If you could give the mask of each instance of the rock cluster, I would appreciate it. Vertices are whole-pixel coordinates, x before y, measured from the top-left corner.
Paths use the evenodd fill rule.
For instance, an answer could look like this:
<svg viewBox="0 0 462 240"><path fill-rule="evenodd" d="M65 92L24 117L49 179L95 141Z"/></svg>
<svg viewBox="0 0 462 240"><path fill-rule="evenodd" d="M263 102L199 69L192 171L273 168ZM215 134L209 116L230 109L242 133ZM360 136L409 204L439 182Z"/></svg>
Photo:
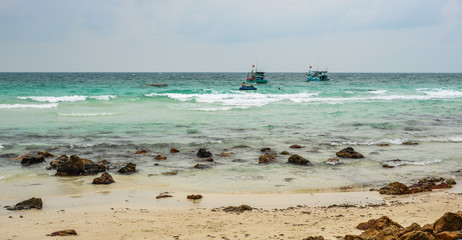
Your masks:
<svg viewBox="0 0 462 240"><path fill-rule="evenodd" d="M409 194L432 191L434 189L443 189L450 188L456 183L453 179L435 178L423 178L416 183L409 186L399 182L390 183L386 186L379 189L379 194L392 195L396 195Z"/></svg>
<svg viewBox="0 0 462 240"><path fill-rule="evenodd" d="M359 235L346 235L343 240L368 240L372 239L377 240L389 240L393 239L402 240L454 240L462 238L462 212L453 213L447 212L432 224L427 224L423 227L416 223L414 223L404 229L400 224L393 221L386 216L384 216L378 219L372 219L367 222L361 223L357 226L357 229L365 231Z"/></svg>
<svg viewBox="0 0 462 240"><path fill-rule="evenodd" d="M21 163L24 166L29 166L35 164L42 163L40 162L45 162L45 157L41 156L43 155L39 155L33 156L27 155L22 158Z"/></svg>
<svg viewBox="0 0 462 240"><path fill-rule="evenodd" d="M269 163L277 161L277 160L274 154L269 153L265 153L265 154L260 155L259 160L260 165L262 163Z"/></svg>
<svg viewBox="0 0 462 240"><path fill-rule="evenodd" d="M104 164L96 163L90 160L83 158L81 158L74 154L68 159L63 159L59 158L58 163L56 176L71 176L88 175L95 174L106 171L107 167Z"/></svg>
<svg viewBox="0 0 462 240"><path fill-rule="evenodd" d="M230 212L241 213L247 211L251 211L253 208L247 205L241 205L239 206L229 206L224 208L223 211L226 212Z"/></svg>

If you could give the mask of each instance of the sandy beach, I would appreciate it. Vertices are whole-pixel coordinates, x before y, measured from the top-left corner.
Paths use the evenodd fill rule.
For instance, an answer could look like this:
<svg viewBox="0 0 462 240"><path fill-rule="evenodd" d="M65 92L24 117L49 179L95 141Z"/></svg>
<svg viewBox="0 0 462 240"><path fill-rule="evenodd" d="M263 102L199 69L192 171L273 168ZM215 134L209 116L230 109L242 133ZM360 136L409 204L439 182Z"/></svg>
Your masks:
<svg viewBox="0 0 462 240"><path fill-rule="evenodd" d="M169 239L301 239L311 236L322 236L326 239L341 239L348 234L359 234L363 232L355 228L359 223L386 216L405 227L413 223L423 225L433 222L447 212L461 211L462 197L460 185L448 190L439 190L427 193L397 196L385 196L375 192L346 192L303 194L203 194L203 200L186 200L187 193L169 193L174 197L162 199L155 199L159 192L129 189L110 192L99 192L76 196L60 196L44 198L43 210L12 211L0 210L0 226L2 230L2 239ZM74 228L78 235L66 237L51 237L46 235L56 231ZM224 207L241 205L246 204L255 209L240 213L223 211ZM13 206L16 202L2 200L2 207L9 203Z"/></svg>

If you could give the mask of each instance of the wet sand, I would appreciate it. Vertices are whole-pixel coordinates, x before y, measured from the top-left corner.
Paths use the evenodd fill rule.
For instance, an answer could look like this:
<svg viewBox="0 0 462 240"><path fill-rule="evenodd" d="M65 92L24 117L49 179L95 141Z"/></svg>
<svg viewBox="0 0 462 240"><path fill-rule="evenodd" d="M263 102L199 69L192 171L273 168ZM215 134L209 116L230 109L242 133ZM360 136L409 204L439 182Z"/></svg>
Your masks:
<svg viewBox="0 0 462 240"><path fill-rule="evenodd" d="M432 223L446 212L456 212L462 210L462 194L460 183L455 188L411 195L395 196L384 196L374 192L349 192L302 194L213 194L203 193L203 199L193 201L185 199L187 195L197 193L172 192L173 198L155 199L159 192L136 189L129 189L114 191L102 191L83 195L61 196L43 198L43 210L14 211L0 210L0 227L2 231L2 239L172 239L302 239L309 236L322 236L327 239L336 239L347 234L358 234L362 232L355 228L359 223L386 215L403 226L407 226L415 222L421 225ZM255 209L241 213L230 213L222 211L225 206L238 206L245 203ZM74 229L79 235L68 237L48 237L47 234L63 229ZM1 207L14 204L25 199L16 200L0 200Z"/></svg>

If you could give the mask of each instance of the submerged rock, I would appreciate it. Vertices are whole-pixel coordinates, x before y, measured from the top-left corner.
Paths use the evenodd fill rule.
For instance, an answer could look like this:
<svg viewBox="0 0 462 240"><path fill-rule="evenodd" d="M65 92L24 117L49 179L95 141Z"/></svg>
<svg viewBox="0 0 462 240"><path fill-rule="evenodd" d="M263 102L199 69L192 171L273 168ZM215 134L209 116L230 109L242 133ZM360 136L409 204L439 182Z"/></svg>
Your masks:
<svg viewBox="0 0 462 240"><path fill-rule="evenodd" d="M219 155L221 157L229 157L234 153L230 152L224 152Z"/></svg>
<svg viewBox="0 0 462 240"><path fill-rule="evenodd" d="M110 184L115 182L110 174L106 172L103 172L101 176L94 179L93 180L92 184Z"/></svg>
<svg viewBox="0 0 462 240"><path fill-rule="evenodd" d="M47 235L48 236L68 236L77 235L76 231L72 229L69 229L65 230L57 231Z"/></svg>
<svg viewBox="0 0 462 240"><path fill-rule="evenodd" d="M57 157L57 156L53 154L46 151L39 151L37 154L44 157L44 158L53 157Z"/></svg>
<svg viewBox="0 0 462 240"><path fill-rule="evenodd" d="M12 210L10 211L19 210L28 210L33 208L38 209L42 209L42 204L43 206L42 199L40 198L36 198L34 197L27 200L17 203L15 206L11 207L7 207L7 210Z"/></svg>
<svg viewBox="0 0 462 240"><path fill-rule="evenodd" d="M211 168L211 166L207 164L196 164L194 167L194 168L199 169L206 169Z"/></svg>
<svg viewBox="0 0 462 240"><path fill-rule="evenodd" d="M125 166L118 170L119 173L124 174L131 174L136 172L136 164L129 162L131 163L129 163Z"/></svg>
<svg viewBox="0 0 462 240"><path fill-rule="evenodd" d="M291 154L287 151L283 151L278 154L285 155L289 155Z"/></svg>
<svg viewBox="0 0 462 240"><path fill-rule="evenodd" d="M263 152L267 152L271 151L271 148L267 147L263 148L261 148L260 151Z"/></svg>
<svg viewBox="0 0 462 240"><path fill-rule="evenodd" d="M156 155L155 159L158 160L165 160L168 158L166 156L162 155Z"/></svg>
<svg viewBox="0 0 462 240"><path fill-rule="evenodd" d="M302 146L295 144L293 145L292 145L288 148L293 148L297 149L302 148Z"/></svg>
<svg viewBox="0 0 462 240"><path fill-rule="evenodd" d="M420 144L416 142L407 141L402 143L404 145L416 145Z"/></svg>
<svg viewBox="0 0 462 240"><path fill-rule="evenodd" d="M168 176L177 175L178 171L169 171L167 172L163 172L160 174Z"/></svg>
<svg viewBox="0 0 462 240"><path fill-rule="evenodd" d="M199 158L195 160L198 161L203 161L208 162L212 162L215 160L211 157L207 158Z"/></svg>
<svg viewBox="0 0 462 240"><path fill-rule="evenodd" d="M171 148L170 151L170 153L176 153L181 152L176 148Z"/></svg>
<svg viewBox="0 0 462 240"><path fill-rule="evenodd" d="M51 169L57 169L60 163L61 164L63 162L68 161L69 159L67 155L64 154L62 155L58 158L50 162L50 165Z"/></svg>
<svg viewBox="0 0 462 240"><path fill-rule="evenodd" d="M208 158L212 157L212 153L208 151L204 148L200 148L197 153L196 152L197 157L202 158Z"/></svg>
<svg viewBox="0 0 462 240"><path fill-rule="evenodd" d="M24 166L29 166L31 165L40 163L45 162L45 158L43 156L39 155L33 156L27 155L22 158L21 163Z"/></svg>
<svg viewBox="0 0 462 240"><path fill-rule="evenodd" d="M337 156L343 158L353 158L355 159L360 158L364 158L364 156L358 152L356 152L352 147L348 147L336 153Z"/></svg>
<svg viewBox="0 0 462 240"><path fill-rule="evenodd" d="M327 164L332 165L339 165L343 164L343 162L337 158L329 158L326 162Z"/></svg>
<svg viewBox="0 0 462 240"><path fill-rule="evenodd" d="M293 164L306 165L310 164L310 161L298 155L293 155L289 157L288 162Z"/></svg>
<svg viewBox="0 0 462 240"><path fill-rule="evenodd" d="M259 162L260 164L263 163L269 163L277 161L277 160L274 155L269 153L264 153L266 154L262 154L259 158Z"/></svg>
<svg viewBox="0 0 462 240"><path fill-rule="evenodd" d="M142 150L137 150L135 154L146 154L149 152L145 149L140 149Z"/></svg>

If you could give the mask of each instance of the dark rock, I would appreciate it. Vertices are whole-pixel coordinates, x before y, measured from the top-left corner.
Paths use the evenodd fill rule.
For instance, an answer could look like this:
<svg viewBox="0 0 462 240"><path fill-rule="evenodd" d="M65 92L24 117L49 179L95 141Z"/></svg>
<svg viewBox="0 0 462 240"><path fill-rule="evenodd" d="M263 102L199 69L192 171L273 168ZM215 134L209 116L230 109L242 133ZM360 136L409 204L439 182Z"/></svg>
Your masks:
<svg viewBox="0 0 462 240"><path fill-rule="evenodd" d="M277 160L274 155L269 153L264 153L266 154L262 154L259 158L259 162L260 164L263 163L269 163L277 161Z"/></svg>
<svg viewBox="0 0 462 240"><path fill-rule="evenodd" d="M194 200L202 199L203 198L202 195L189 195L188 194L187 199Z"/></svg>
<svg viewBox="0 0 462 240"><path fill-rule="evenodd" d="M364 156L358 152L356 152L352 147L348 147L336 153L337 156L343 158L353 158L355 159L360 158L364 158Z"/></svg>
<svg viewBox="0 0 462 240"><path fill-rule="evenodd" d="M103 164L98 164L90 160L84 159L86 158L81 158L74 154L68 160L64 161L58 161L57 173L55 174L58 176L77 176L82 175L97 174L103 172L107 170L106 166L102 165Z"/></svg>
<svg viewBox="0 0 462 240"><path fill-rule="evenodd" d="M434 222L433 227L435 233L440 233L446 231L457 231L462 230L462 215L457 213L448 212L444 214L444 215Z"/></svg>
<svg viewBox="0 0 462 240"><path fill-rule="evenodd" d="M379 189L379 193L381 194L390 195L396 195L409 194L410 192L410 190L405 184L397 182L392 182L394 183L390 183L386 186Z"/></svg>
<svg viewBox="0 0 462 240"><path fill-rule="evenodd" d="M27 200L17 203L15 206L11 207L7 207L7 210L12 210L10 211L19 210L28 210L33 208L38 209L42 209L42 200L43 199L34 197Z"/></svg>
<svg viewBox="0 0 462 240"><path fill-rule="evenodd" d="M263 148L261 148L260 151L263 152L267 152L271 151L271 148L267 147Z"/></svg>
<svg viewBox="0 0 462 240"><path fill-rule="evenodd" d="M145 149L140 149L142 150L137 150L135 154L146 154L149 152Z"/></svg>
<svg viewBox="0 0 462 240"><path fill-rule="evenodd" d="M17 157L17 154L13 153L7 153L3 154L0 154L0 158L11 159L13 159Z"/></svg>
<svg viewBox="0 0 462 240"><path fill-rule="evenodd" d="M37 154L44 157L44 158L53 157L57 157L57 156L53 154L46 151L39 151Z"/></svg>
<svg viewBox="0 0 462 240"><path fill-rule="evenodd" d="M199 169L206 169L211 168L211 166L206 164L196 164L194 167L194 168Z"/></svg>
<svg viewBox="0 0 462 240"><path fill-rule="evenodd" d="M385 168L394 168L395 166L390 165L386 164L383 164L382 167Z"/></svg>
<svg viewBox="0 0 462 240"><path fill-rule="evenodd" d="M156 83L154 84L146 84L141 86L147 86L162 87L167 87L168 85L169 84Z"/></svg>
<svg viewBox="0 0 462 240"><path fill-rule="evenodd" d="M203 161L208 162L212 162L215 160L211 157L207 158L199 158L195 160L198 161Z"/></svg>
<svg viewBox="0 0 462 240"><path fill-rule="evenodd" d="M418 145L418 143L409 141L405 141L407 142L404 142L401 144L406 145Z"/></svg>
<svg viewBox="0 0 462 240"><path fill-rule="evenodd" d="M428 177L420 179L419 179L418 183L433 183L442 182L446 180L445 178L439 177L440 178L436 177Z"/></svg>
<svg viewBox="0 0 462 240"><path fill-rule="evenodd" d="M156 155L155 159L158 160L165 160L168 158L166 156L162 155Z"/></svg>
<svg viewBox="0 0 462 240"><path fill-rule="evenodd" d="M382 146L388 146L391 144L385 143L381 143L376 145L380 146L384 147Z"/></svg>
<svg viewBox="0 0 462 240"><path fill-rule="evenodd" d="M57 169L60 163L61 164L63 162L68 161L69 159L67 155L64 154L62 155L58 158L50 162L50 165L52 169Z"/></svg>
<svg viewBox="0 0 462 240"><path fill-rule="evenodd" d="M121 168L118 172L124 174L131 174L136 172L136 164L129 162L126 166Z"/></svg>
<svg viewBox="0 0 462 240"><path fill-rule="evenodd" d="M287 151L283 151L279 153L282 155L289 155L291 154Z"/></svg>
<svg viewBox="0 0 462 240"><path fill-rule="evenodd" d="M453 179L447 179L446 182L447 183L451 185L456 185L456 181Z"/></svg>
<svg viewBox="0 0 462 240"><path fill-rule="evenodd" d="M310 236L306 238L303 238L303 240L323 240L325 239L321 236Z"/></svg>
<svg viewBox="0 0 462 240"><path fill-rule="evenodd" d="M393 221L386 216L384 216L378 219L372 219L367 222L361 223L356 227L357 229L362 230L374 229L375 230L380 231L386 228L393 228L402 229L403 227L399 224Z"/></svg>
<svg viewBox="0 0 462 240"><path fill-rule="evenodd" d="M103 172L101 176L94 179L92 183L95 184L110 184L115 182L110 174L106 172Z"/></svg>
<svg viewBox="0 0 462 240"><path fill-rule="evenodd" d="M200 148L197 153L196 155L200 158L208 158L212 157L212 153L203 148Z"/></svg>
<svg viewBox="0 0 462 240"><path fill-rule="evenodd" d="M32 156L29 155L22 158L21 163L24 166L29 166L35 164L42 163L40 162L45 162L45 158L44 157L40 155Z"/></svg>
<svg viewBox="0 0 462 240"><path fill-rule="evenodd" d="M179 150L175 148L171 148L170 153L176 153L181 152Z"/></svg>
<svg viewBox="0 0 462 240"><path fill-rule="evenodd" d="M306 165L310 164L310 161L298 155L293 155L289 157L288 162L293 164Z"/></svg>
<svg viewBox="0 0 462 240"><path fill-rule="evenodd" d="M295 149L303 148L299 145L295 144L293 145L292 145L288 148L297 148Z"/></svg>
<svg viewBox="0 0 462 240"><path fill-rule="evenodd" d="M165 193L160 193L157 197L156 195L156 199L160 199L173 197L173 196L168 194L168 192L163 192Z"/></svg>
<svg viewBox="0 0 462 240"><path fill-rule="evenodd" d="M247 211L251 211L253 208L247 205L242 205L238 206L229 206L223 209L224 212L232 212L241 213Z"/></svg>
<svg viewBox="0 0 462 240"><path fill-rule="evenodd" d="M419 224L415 223L414 223L409 226L403 229L398 232L397 236L400 237L407 233L417 231L423 231L423 229Z"/></svg>
<svg viewBox="0 0 462 240"><path fill-rule="evenodd" d="M65 230L57 231L47 235L48 236L68 236L77 235L76 231L72 229L67 229L69 230Z"/></svg>

